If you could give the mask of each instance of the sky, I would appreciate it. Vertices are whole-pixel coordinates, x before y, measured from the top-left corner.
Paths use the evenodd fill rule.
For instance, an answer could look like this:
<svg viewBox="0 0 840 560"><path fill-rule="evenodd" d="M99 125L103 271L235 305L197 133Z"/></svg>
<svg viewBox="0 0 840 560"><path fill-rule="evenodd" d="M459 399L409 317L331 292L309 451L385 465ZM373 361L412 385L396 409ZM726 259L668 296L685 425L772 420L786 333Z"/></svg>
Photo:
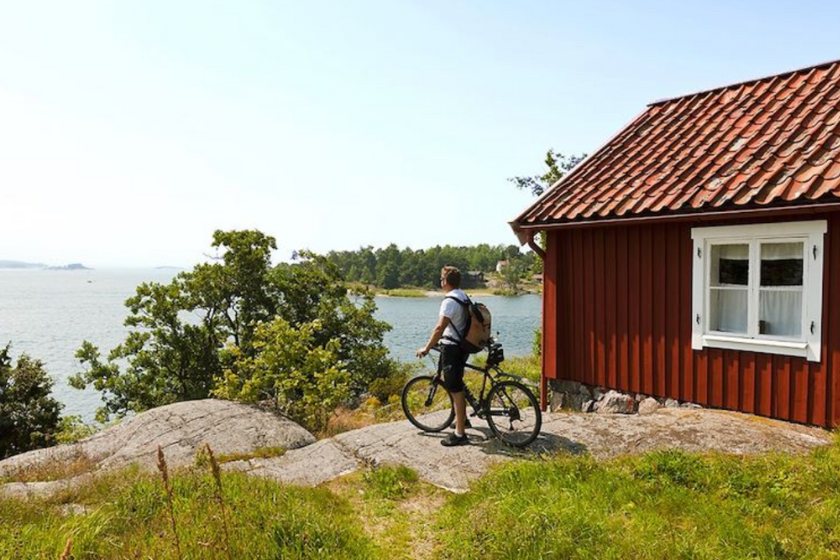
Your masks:
<svg viewBox="0 0 840 560"><path fill-rule="evenodd" d="M592 153L651 102L840 58L840 1L683 1L404 1L82 1L0 0L0 258L58 265L77 261L93 267L191 266L205 258L215 229L258 229L277 238L277 260L286 260L296 248L322 252L395 244L416 249L442 244L517 243L508 224L532 202L531 194L516 190L507 177L540 174L548 147L566 154Z"/></svg>

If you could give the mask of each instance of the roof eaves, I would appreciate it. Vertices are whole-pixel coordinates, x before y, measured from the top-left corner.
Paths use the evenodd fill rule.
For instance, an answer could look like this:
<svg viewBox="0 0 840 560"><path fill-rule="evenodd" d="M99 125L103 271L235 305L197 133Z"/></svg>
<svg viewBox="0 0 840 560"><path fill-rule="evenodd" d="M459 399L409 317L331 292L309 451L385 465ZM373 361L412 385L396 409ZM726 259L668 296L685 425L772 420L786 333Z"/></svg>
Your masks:
<svg viewBox="0 0 840 560"><path fill-rule="evenodd" d="M594 151L581 161L569 172L552 185L530 205L513 220L509 224L517 236L521 239L519 232L519 227L521 224L521 219L530 213L545 199L555 190L566 181L584 169L588 162L601 152L623 133L630 128L650 110L649 106L639 113L624 126L620 129Z"/></svg>

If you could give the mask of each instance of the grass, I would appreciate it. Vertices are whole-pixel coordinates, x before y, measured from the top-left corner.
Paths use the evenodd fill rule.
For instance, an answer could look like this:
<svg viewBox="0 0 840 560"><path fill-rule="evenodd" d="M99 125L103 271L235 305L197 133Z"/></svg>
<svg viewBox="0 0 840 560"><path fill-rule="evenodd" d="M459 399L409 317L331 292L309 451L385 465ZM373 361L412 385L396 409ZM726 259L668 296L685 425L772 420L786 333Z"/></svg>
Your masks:
<svg viewBox="0 0 840 560"><path fill-rule="evenodd" d="M751 457L688 454L680 451L664 451L597 464L592 458L560 458L509 465L482 479L468 494L452 498L439 516L443 558L528 559L553 558L576 559L743 559L771 559L840 558L840 436L833 446L802 456L779 454Z"/></svg>
<svg viewBox="0 0 840 560"><path fill-rule="evenodd" d="M136 469L101 475L93 481L48 500L0 499L0 558L59 558L71 539L74 559L161 558L269 558L406 559L455 560L479 558L488 560L561 558L566 559L840 559L840 434L831 445L803 455L773 454L746 457L717 454L693 454L670 450L600 462L588 457L558 456L509 463L484 476L464 495L452 495L422 482L414 471L401 466L381 465L330 482L318 488L296 488L234 472L213 474L206 466L168 474L180 554L176 551L166 489L160 478ZM82 513L66 513L65 504L86 505Z"/></svg>
<svg viewBox="0 0 840 560"><path fill-rule="evenodd" d="M177 523L178 547L175 542L168 512L167 493L158 477L135 471L118 473L107 479L77 490L76 494L45 501L0 500L0 558L55 559L61 555L68 538L72 539L72 554L75 559L155 558L163 560L186 558L226 558L229 543L233 558L268 558L299 559L332 558L352 560L384 557L362 528L362 523L347 500L326 489L307 489L291 487L237 473L222 473L229 538L227 542L222 517L216 504L217 485L212 474L201 470L189 470L171 474L173 513ZM85 500L90 506L88 514L64 515L61 505Z"/></svg>
<svg viewBox="0 0 840 560"><path fill-rule="evenodd" d="M426 297L427 295L427 291L422 289L408 288L397 288L388 290L384 289L378 290L377 293L391 297L421 298Z"/></svg>
<svg viewBox="0 0 840 560"><path fill-rule="evenodd" d="M95 466L96 462L81 453L72 458L45 462L41 464L35 464L24 467L8 475L0 476L0 485L9 482L46 482L70 478L88 472Z"/></svg>

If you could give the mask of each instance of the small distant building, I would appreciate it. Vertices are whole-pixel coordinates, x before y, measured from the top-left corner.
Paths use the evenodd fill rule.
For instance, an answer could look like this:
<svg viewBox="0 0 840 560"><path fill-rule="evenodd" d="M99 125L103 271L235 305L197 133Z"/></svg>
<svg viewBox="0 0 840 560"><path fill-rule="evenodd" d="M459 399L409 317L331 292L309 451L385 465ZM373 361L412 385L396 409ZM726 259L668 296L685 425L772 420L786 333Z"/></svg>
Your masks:
<svg viewBox="0 0 840 560"><path fill-rule="evenodd" d="M501 260L497 262L496 269L495 269L497 273L501 274L506 267L510 265L508 260Z"/></svg>
<svg viewBox="0 0 840 560"><path fill-rule="evenodd" d="M544 256L543 319L543 404L552 381L566 379L597 386L827 427L840 426L840 96L840 60L803 69L652 103L632 122L556 184L510 224L522 242ZM533 241L536 232L545 232L545 252Z"/></svg>
<svg viewBox="0 0 840 560"><path fill-rule="evenodd" d="M471 289L476 288L483 287L485 283L485 277L483 271L468 271L462 275L462 287Z"/></svg>

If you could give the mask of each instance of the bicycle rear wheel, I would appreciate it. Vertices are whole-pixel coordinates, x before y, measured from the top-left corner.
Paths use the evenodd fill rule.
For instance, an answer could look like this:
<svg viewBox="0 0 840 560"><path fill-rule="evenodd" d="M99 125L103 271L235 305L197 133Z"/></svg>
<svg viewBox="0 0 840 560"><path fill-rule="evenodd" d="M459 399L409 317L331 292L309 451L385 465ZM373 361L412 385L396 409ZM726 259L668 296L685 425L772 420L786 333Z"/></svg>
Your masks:
<svg viewBox="0 0 840 560"><path fill-rule="evenodd" d="M535 440L541 430L541 413L537 399L531 391L524 385L515 381L502 381L494 385L488 393L485 412L488 424L495 436L507 444L516 447L525 447Z"/></svg>
<svg viewBox="0 0 840 560"><path fill-rule="evenodd" d="M401 401L404 412L407 418L413 425L426 432L439 432L450 426L454 420L455 416L452 397L443 385L441 380L429 375L423 375L411 378L402 390Z"/></svg>

